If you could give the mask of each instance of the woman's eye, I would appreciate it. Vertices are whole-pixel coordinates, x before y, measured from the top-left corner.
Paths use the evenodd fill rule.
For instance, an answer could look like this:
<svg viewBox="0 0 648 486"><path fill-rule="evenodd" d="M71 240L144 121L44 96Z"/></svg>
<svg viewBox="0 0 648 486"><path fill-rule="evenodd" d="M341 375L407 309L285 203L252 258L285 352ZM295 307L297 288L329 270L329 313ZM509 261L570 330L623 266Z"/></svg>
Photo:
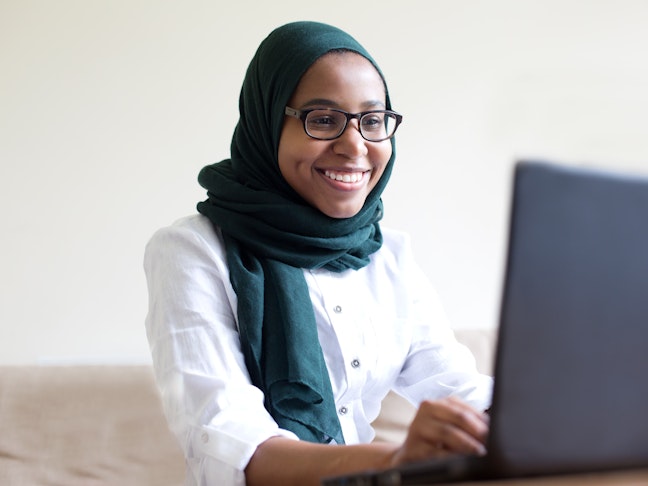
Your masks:
<svg viewBox="0 0 648 486"><path fill-rule="evenodd" d="M332 117L328 116L321 116L311 120L311 124L312 123L316 125L322 125L322 126L334 124L336 123L334 119Z"/></svg>
<svg viewBox="0 0 648 486"><path fill-rule="evenodd" d="M328 114L319 114L313 113L307 120L308 125L309 129L313 130L328 131L338 130L341 122L340 122L339 118L334 115Z"/></svg>
<svg viewBox="0 0 648 486"><path fill-rule="evenodd" d="M379 115L372 115L363 117L362 122L363 128L370 130L377 130L383 128L383 116Z"/></svg>

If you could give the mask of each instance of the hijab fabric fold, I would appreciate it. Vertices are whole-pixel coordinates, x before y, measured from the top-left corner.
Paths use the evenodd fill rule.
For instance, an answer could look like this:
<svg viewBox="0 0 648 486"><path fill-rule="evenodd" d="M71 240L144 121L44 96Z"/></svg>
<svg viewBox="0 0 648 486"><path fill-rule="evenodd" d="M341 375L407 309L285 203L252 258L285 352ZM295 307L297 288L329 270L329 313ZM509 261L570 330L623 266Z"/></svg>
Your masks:
<svg viewBox="0 0 648 486"><path fill-rule="evenodd" d="M197 209L221 229L225 242L230 279L238 299L237 313L241 345L252 383L265 393L265 407L281 427L293 431L300 439L314 442L343 444L344 440L337 415L327 368L319 342L313 309L303 270L323 268L336 272L360 269L370 263L370 255L381 247L382 239L379 223L383 214L381 194L389 178L395 155L394 151L382 177L358 214L350 218L338 219L330 218L304 201L283 179L278 166L277 155L285 108L302 75L318 58L332 50L343 49L355 52L365 57L381 72L366 50L346 33L329 25L313 22L296 22L277 28L260 45L248 68L241 92L239 104L240 118L233 135L230 158L202 168L198 181L207 191L208 198L198 204ZM386 93L387 109L391 105Z"/></svg>

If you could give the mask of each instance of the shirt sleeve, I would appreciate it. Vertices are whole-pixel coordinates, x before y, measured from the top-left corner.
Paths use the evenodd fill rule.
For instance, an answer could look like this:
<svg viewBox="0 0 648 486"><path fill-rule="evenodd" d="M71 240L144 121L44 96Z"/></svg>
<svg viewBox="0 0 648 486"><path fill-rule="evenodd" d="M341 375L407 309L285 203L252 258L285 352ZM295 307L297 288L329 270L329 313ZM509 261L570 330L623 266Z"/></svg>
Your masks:
<svg viewBox="0 0 648 486"><path fill-rule="evenodd" d="M185 454L188 484L205 485L245 485L244 469L259 444L270 437L278 435L298 439L292 432L281 430L263 406L263 393L251 384L240 348L236 319L236 296L230 284L221 239L210 223L196 215L190 223L178 224L158 231L147 245L144 262L149 292L149 308L146 320L146 328L155 372L169 426L177 438Z"/></svg>
<svg viewBox="0 0 648 486"><path fill-rule="evenodd" d="M415 261L410 247L407 243L399 257L399 264L403 280L400 285L407 290L408 325L411 331L410 347L402 369L396 382L395 391L417 404L426 399L438 399L449 396L457 396L479 410L486 410L491 404L493 381L491 377L478 372L474 357L468 348L456 340L441 302L430 281Z"/></svg>

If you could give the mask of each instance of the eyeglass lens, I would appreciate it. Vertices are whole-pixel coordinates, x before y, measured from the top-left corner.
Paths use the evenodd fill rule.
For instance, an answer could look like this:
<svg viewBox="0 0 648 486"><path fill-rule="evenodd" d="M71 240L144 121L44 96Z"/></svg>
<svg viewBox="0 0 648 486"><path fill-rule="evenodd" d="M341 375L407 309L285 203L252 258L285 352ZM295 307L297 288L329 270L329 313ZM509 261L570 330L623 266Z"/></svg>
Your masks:
<svg viewBox="0 0 648 486"><path fill-rule="evenodd" d="M338 137L345 129L347 122L347 117L345 113L331 110L314 110L309 112L305 120L305 125L307 133L314 138L323 139L332 139ZM392 136L396 127L397 123L396 117L391 113L379 112L370 112L365 114L360 118L359 125L362 136L366 139L372 141L378 141L386 139Z"/></svg>

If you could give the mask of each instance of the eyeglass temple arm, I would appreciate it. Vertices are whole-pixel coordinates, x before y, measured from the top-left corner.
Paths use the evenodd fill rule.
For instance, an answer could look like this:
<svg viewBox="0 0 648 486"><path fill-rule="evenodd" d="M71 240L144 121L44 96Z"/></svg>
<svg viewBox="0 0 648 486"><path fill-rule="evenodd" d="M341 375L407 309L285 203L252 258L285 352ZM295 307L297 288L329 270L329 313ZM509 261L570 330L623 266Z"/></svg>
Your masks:
<svg viewBox="0 0 648 486"><path fill-rule="evenodd" d="M301 116L301 111L297 110L294 109L287 106L285 108L285 114L296 118L300 118Z"/></svg>

